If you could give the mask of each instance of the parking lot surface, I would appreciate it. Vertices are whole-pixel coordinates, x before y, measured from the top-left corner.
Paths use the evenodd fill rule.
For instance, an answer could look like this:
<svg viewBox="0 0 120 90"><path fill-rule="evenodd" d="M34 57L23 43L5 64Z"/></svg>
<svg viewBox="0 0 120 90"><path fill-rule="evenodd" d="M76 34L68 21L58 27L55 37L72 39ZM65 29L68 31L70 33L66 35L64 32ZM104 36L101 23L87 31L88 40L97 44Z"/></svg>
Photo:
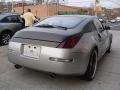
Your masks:
<svg viewBox="0 0 120 90"><path fill-rule="evenodd" d="M7 59L7 46L0 47L0 90L120 90L120 31L111 31L112 34L113 32L113 41L111 53L104 56L99 63L99 65L96 76L94 80L90 82L82 80L78 77L59 76L54 77L56 78L51 78L48 73L44 73L37 71L29 69L22 68L20 69L15 69L13 68L13 64L9 63Z"/></svg>

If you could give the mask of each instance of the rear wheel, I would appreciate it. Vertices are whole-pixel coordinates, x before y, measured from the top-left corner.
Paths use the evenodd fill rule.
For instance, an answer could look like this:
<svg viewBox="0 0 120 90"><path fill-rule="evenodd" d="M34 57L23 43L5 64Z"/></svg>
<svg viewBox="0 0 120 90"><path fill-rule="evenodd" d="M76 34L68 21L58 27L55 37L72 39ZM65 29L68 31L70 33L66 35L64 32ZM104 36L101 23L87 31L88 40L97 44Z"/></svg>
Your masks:
<svg viewBox="0 0 120 90"><path fill-rule="evenodd" d="M97 67L97 51L94 49L91 54L88 66L87 70L84 76L85 81L86 80L89 80L90 81L94 79L96 73Z"/></svg>
<svg viewBox="0 0 120 90"><path fill-rule="evenodd" d="M11 39L12 35L12 34L8 32L5 32L0 35L0 40L2 45L7 45L8 44L10 39Z"/></svg>

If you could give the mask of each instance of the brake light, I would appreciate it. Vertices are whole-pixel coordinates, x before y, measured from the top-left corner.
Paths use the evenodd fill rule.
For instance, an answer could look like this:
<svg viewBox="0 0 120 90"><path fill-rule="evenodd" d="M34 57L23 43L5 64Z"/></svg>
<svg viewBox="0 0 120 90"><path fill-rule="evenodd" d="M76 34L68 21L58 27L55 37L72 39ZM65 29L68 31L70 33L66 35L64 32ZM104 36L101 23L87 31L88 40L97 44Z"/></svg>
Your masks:
<svg viewBox="0 0 120 90"><path fill-rule="evenodd" d="M80 35L76 35L68 38L59 45L58 48L72 48L78 43L80 39Z"/></svg>

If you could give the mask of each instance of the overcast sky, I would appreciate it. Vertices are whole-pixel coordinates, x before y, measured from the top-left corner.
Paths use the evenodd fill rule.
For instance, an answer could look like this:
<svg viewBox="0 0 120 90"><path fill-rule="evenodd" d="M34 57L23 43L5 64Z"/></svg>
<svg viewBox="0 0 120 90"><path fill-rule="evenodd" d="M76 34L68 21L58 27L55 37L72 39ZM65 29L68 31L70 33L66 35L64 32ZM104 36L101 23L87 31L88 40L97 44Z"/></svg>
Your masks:
<svg viewBox="0 0 120 90"><path fill-rule="evenodd" d="M72 6L85 7L83 6L89 7L90 6L94 6L94 4L95 0L63 0L68 2L68 5ZM110 8L114 8L119 7L120 9L120 0L101 0L100 5L102 5L104 7ZM11 0L5 0L8 1L13 1ZM21 1L19 0L13 0L16 1ZM27 1L28 1L29 0L27 0Z"/></svg>
<svg viewBox="0 0 120 90"><path fill-rule="evenodd" d="M95 0L68 0L70 6L71 5L80 6L80 7L84 6L89 7L90 6L94 6L94 4ZM100 5L104 6L102 7L112 8L119 7L120 9L120 0L101 0Z"/></svg>

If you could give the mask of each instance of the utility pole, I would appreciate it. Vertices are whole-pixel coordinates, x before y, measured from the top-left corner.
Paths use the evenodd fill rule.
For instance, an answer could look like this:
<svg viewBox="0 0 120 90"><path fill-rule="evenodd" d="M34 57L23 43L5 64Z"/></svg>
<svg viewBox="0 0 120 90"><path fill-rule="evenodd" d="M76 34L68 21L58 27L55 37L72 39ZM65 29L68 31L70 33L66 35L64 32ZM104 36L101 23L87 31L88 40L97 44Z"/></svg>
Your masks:
<svg viewBox="0 0 120 90"><path fill-rule="evenodd" d="M24 15L24 0L22 0L22 9Z"/></svg>
<svg viewBox="0 0 120 90"><path fill-rule="evenodd" d="M57 0L57 15L59 11L59 2L60 4L59 0Z"/></svg>
<svg viewBox="0 0 120 90"><path fill-rule="evenodd" d="M46 3L47 8L47 12L46 13L48 18L48 10L49 12L48 8L49 10L48 3L49 5L49 0L47 0Z"/></svg>
<svg viewBox="0 0 120 90"><path fill-rule="evenodd" d="M7 1L7 12L9 12L9 6Z"/></svg>
<svg viewBox="0 0 120 90"><path fill-rule="evenodd" d="M12 0L12 13L14 9L14 1Z"/></svg>
<svg viewBox="0 0 120 90"><path fill-rule="evenodd" d="M94 9L96 17L98 13L98 5L100 2L100 0L95 0L95 8Z"/></svg>

